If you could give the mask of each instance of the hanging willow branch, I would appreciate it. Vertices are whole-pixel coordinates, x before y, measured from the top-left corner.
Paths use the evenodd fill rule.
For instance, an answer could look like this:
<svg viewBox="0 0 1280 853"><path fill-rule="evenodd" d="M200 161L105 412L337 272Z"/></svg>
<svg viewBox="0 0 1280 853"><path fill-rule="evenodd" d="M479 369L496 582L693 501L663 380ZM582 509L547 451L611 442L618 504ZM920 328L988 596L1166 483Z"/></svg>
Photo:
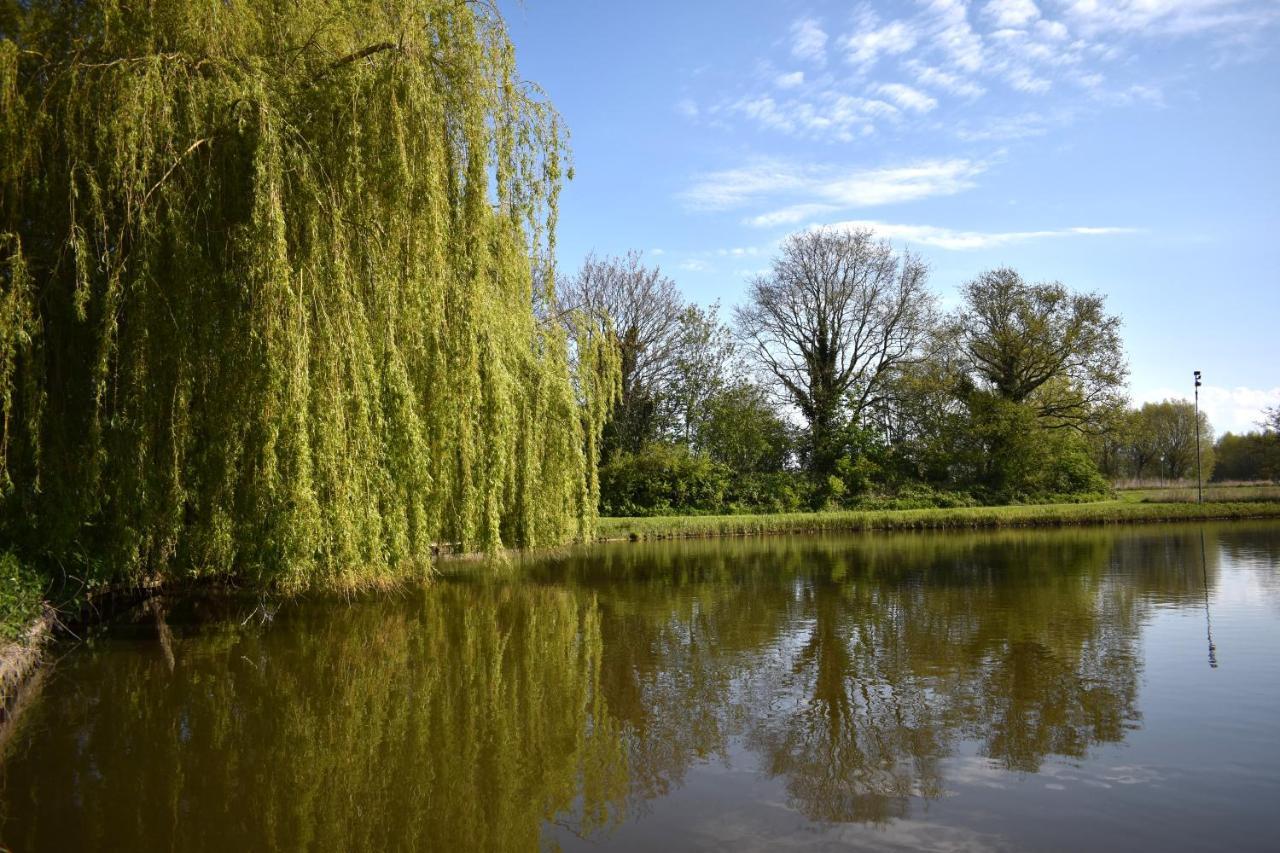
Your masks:
<svg viewBox="0 0 1280 853"><path fill-rule="evenodd" d="M173 164L147 191L140 202L140 206L145 205L152 195L161 185L181 164L183 160L195 151L199 147L211 141L212 137L205 137L194 142L185 150Z"/></svg>
<svg viewBox="0 0 1280 853"><path fill-rule="evenodd" d="M557 194L563 172L564 138L554 110L516 77L513 50L495 10L454 0L399 0L373 5L343 0L132 3L32 0L0 40L0 510L1 533L30 556L111 578L221 571L289 587L377 582L424 563L439 542L479 548L561 542L590 534L595 512L595 445L616 381L609 335L536 322L534 273L549 281Z"/></svg>

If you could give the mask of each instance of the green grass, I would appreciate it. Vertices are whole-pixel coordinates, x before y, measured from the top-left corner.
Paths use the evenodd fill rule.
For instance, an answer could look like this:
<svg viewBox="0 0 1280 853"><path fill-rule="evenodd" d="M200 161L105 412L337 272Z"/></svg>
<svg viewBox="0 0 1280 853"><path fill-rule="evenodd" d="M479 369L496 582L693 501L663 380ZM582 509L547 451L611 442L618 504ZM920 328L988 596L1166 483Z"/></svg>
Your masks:
<svg viewBox="0 0 1280 853"><path fill-rule="evenodd" d="M0 552L0 646L5 642L18 640L41 614L44 584L40 577L10 552Z"/></svg>
<svg viewBox="0 0 1280 853"><path fill-rule="evenodd" d="M630 518L600 518L597 530L598 540L674 538L853 531L933 530L1047 526L1092 525L1189 520L1280 518L1280 501L1221 502L1200 504L1188 503L1144 503L1120 499L1087 503L897 510L846 510L802 513L714 516L685 516Z"/></svg>

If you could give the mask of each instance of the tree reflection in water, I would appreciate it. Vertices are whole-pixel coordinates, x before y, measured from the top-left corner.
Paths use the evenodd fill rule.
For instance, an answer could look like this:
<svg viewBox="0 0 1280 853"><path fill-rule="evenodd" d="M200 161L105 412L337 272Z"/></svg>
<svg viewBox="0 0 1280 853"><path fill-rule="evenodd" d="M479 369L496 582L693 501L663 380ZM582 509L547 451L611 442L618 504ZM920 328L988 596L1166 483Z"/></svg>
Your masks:
<svg viewBox="0 0 1280 853"><path fill-rule="evenodd" d="M946 793L948 759L975 750L1003 770L1035 774L1049 756L1083 758L1094 745L1120 741L1138 721L1139 626L1154 603L1199 600L1218 574L1214 547L1201 571L1197 529L1151 533L1084 531L804 538L612 545L526 561L506 574L462 573L397 601L288 605L268 626L249 622L227 602L173 604L168 610L172 672L148 616L65 660L21 723L4 762L0 837L17 849L171 848L524 849L545 842L548 827L597 838L685 783L692 768L707 761L734 762L781 781L794 807L811 820L885 823L910 813L913 801Z"/></svg>

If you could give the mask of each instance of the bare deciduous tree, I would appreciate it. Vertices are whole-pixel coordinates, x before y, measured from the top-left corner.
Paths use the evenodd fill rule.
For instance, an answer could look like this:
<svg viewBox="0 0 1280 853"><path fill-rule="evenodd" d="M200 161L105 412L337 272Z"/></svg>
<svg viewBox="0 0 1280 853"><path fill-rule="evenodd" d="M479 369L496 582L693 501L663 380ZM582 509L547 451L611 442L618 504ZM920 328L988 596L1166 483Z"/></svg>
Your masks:
<svg viewBox="0 0 1280 853"><path fill-rule="evenodd" d="M832 441L842 426L876 402L893 370L914 360L927 336L934 317L934 298L926 288L927 266L909 251L898 256L886 241L877 241L870 230L816 229L795 234L785 242L769 273L751 282L747 303L736 311L736 321L748 354L784 398L795 405L809 426L810 468L816 474L828 473L836 461Z"/></svg>
<svg viewBox="0 0 1280 853"><path fill-rule="evenodd" d="M605 457L618 449L636 451L655 430L658 397L675 378L677 353L681 344L684 303L673 280L663 274L659 268L644 266L640 253L633 251L622 257L599 258L590 254L575 275L560 282L558 300L562 310L582 310L610 323L616 335L621 358L621 396L605 435Z"/></svg>

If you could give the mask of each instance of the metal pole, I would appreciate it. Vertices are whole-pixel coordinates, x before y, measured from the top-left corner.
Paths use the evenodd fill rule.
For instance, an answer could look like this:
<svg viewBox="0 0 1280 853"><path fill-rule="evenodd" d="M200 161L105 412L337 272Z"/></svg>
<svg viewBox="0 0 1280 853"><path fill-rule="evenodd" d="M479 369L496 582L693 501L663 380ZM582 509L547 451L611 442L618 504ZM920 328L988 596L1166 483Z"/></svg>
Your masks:
<svg viewBox="0 0 1280 853"><path fill-rule="evenodd" d="M1198 503L1203 503L1201 468L1200 429L1198 411L1198 394L1201 383L1201 371L1197 370L1194 373L1195 401L1195 422L1194 426L1196 439L1196 453L1197 483Z"/></svg>

